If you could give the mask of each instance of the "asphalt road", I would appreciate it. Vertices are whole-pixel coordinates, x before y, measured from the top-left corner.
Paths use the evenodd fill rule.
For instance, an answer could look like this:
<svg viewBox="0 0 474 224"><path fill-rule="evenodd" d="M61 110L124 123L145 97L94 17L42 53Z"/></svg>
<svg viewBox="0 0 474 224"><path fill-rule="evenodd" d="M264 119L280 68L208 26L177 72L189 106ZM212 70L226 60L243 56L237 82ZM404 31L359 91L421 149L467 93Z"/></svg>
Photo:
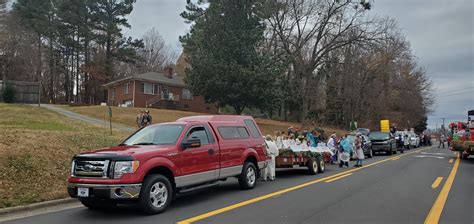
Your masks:
<svg viewBox="0 0 474 224"><path fill-rule="evenodd" d="M474 223L474 183L474 159L463 160L458 164L456 155L450 150L425 147L392 156L378 156L364 161L364 167L358 168L342 169L334 165L328 165L325 173L312 176L307 174L306 169L300 168L277 170L277 180L270 182L259 182L256 188L250 191L240 191L236 179L230 179L216 187L180 196L164 214L144 217L134 206L123 206L113 210L99 211L92 211L82 207L69 209L5 222L6 223L112 223L189 223L193 221L197 223L423 223L430 216L440 214L439 223ZM438 186L432 186L439 178L443 178ZM447 196L445 202L442 195ZM453 180L452 187L449 180Z"/></svg>

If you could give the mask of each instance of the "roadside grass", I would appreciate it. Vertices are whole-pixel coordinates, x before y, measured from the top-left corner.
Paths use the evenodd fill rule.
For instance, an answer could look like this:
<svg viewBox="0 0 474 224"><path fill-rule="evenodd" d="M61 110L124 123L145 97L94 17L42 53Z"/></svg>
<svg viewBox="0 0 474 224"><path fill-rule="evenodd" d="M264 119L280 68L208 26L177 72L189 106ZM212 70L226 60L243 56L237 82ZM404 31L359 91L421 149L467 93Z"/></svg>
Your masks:
<svg viewBox="0 0 474 224"><path fill-rule="evenodd" d="M20 205L67 197L66 186L66 179L70 171L70 160L74 154L94 149L118 144L127 134L115 130L114 135L110 136L109 130L99 126L90 125L69 119L61 115L43 108L16 104L0 104L0 208Z"/></svg>
<svg viewBox="0 0 474 224"><path fill-rule="evenodd" d="M205 115L207 114L173 110L141 108L112 107L112 121L133 127L137 126L135 122L137 113L142 109L148 109L153 119L153 123L171 122L183 117L199 115ZM285 122L267 119L256 119L257 123L262 131L265 135L269 134L273 135L275 131L285 131L291 126L298 127L302 126L299 123ZM81 114L101 119L108 120L108 107L102 106L87 106L71 107L63 104L62 108ZM340 135L346 132L339 129L327 127L319 127L324 129L326 133L336 132Z"/></svg>

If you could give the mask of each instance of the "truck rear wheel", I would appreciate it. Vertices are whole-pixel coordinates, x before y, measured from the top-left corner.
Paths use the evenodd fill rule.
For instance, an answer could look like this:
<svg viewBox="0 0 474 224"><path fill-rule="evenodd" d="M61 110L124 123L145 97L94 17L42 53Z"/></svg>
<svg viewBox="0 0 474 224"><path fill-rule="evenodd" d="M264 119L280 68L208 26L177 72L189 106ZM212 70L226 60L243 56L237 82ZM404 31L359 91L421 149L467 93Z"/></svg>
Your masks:
<svg viewBox="0 0 474 224"><path fill-rule="evenodd" d="M318 164L313 158L309 158L311 159L308 159L307 165L309 173L309 174L314 175L318 173Z"/></svg>
<svg viewBox="0 0 474 224"><path fill-rule="evenodd" d="M256 185L257 175L257 170L255 165L251 162L245 162L243 167L242 172L239 176L238 179L240 186L243 190L253 189Z"/></svg>
<svg viewBox="0 0 474 224"><path fill-rule="evenodd" d="M166 177L160 174L155 174L147 177L143 183L142 188L140 192L139 205L142 211L146 214L156 214L164 212L171 202L173 197L173 191L170 180Z"/></svg>

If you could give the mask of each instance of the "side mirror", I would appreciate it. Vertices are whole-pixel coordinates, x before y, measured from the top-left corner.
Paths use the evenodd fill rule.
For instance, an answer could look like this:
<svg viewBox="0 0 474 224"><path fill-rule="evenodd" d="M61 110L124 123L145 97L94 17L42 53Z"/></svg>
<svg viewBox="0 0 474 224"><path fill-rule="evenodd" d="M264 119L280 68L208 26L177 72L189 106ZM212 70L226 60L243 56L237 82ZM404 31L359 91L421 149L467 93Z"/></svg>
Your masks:
<svg viewBox="0 0 474 224"><path fill-rule="evenodd" d="M201 146L201 142L200 139L194 138L192 138L187 140L183 142L182 141L182 145L181 143L183 149L192 148L197 148Z"/></svg>

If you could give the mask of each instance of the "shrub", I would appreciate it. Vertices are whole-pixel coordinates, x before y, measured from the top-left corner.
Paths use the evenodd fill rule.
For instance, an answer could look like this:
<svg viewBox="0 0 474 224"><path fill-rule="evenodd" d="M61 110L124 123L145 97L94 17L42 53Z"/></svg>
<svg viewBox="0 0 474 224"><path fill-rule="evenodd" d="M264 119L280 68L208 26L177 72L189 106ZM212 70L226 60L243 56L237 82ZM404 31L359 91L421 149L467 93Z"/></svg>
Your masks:
<svg viewBox="0 0 474 224"><path fill-rule="evenodd" d="M7 85L3 94L3 96L4 102L9 103L14 103L15 99L15 90L12 86L8 85Z"/></svg>

